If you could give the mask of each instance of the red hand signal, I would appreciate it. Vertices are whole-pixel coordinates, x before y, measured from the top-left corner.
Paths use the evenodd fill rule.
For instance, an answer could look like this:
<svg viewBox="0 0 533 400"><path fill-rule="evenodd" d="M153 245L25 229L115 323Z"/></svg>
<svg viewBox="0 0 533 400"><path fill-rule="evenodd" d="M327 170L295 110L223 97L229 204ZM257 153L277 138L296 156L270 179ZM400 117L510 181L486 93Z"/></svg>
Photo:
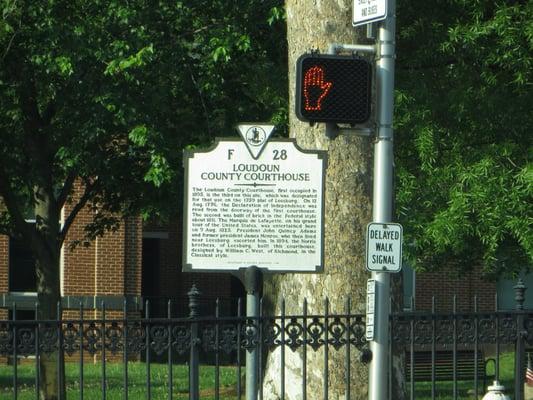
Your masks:
<svg viewBox="0 0 533 400"><path fill-rule="evenodd" d="M319 111L322 107L322 101L328 93L332 86L332 82L324 82L324 71L322 67L318 66L314 66L306 71L304 78L304 83L303 92L305 100L305 111Z"/></svg>

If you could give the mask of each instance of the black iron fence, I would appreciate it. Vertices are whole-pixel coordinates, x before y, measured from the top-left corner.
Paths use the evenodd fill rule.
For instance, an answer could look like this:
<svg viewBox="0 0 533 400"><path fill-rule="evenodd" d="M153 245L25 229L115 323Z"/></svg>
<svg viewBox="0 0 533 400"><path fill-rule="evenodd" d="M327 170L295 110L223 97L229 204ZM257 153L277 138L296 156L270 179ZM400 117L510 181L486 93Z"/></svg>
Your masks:
<svg viewBox="0 0 533 400"><path fill-rule="evenodd" d="M457 312L457 298L453 298L453 312L438 312L434 298L431 312L419 312L415 311L396 313L391 316L391 353L404 357L403 364L409 399L422 398L436 399L446 395L453 399L464 398L478 399L486 392L487 384L497 381L504 384L507 394L516 400L524 400L526 356L533 351L533 310L523 310L525 287L520 280L515 287L516 310L499 311L497 295L495 299L494 312L478 312L477 300L473 298L473 312Z"/></svg>
<svg viewBox="0 0 533 400"><path fill-rule="evenodd" d="M138 368L132 373L133 360L145 368L142 398L187 398L191 399L208 398L244 398L244 378L251 370L245 367L245 355L251 351L258 351L259 361L253 374L257 377L258 397L264 399L263 380L267 354L280 348L280 385L284 387L285 351L299 351L304 361L302 367L305 372L307 353L322 350L324 393L328 393L330 352L342 353L347 369L345 382L348 395L351 387L350 364L352 353L366 346L364 316L351 313L350 302L346 303L345 313L339 314L329 313L329 301L324 302L325 312L319 315L309 314L305 302L300 315L287 315L267 316L261 314L254 319L241 315L242 304L238 303L236 316L221 316L219 301L214 306L214 316L200 317L201 302L198 293L192 289L189 300L189 317L172 316L173 304L168 302L168 315L163 318L151 318L150 303L146 303L142 314L129 312L125 303L122 318L109 318L104 303L98 311L100 318L84 318L96 310L85 310L81 304L77 318L58 321L17 320L16 306L12 312L13 320L0 321L0 357L5 357L11 382L6 383L6 376L0 376L0 382L10 384L0 395L17 399L23 395L27 398L29 390L37 400L42 387L40 359L45 355L56 352L62 354L57 359L57 377L61 387L67 386L66 392L59 391L59 398L93 398L94 394L88 386L98 386L98 398L106 399L111 398L140 398L134 387L139 385ZM212 388L200 389L201 361L211 366ZM34 382L20 379L21 362L34 364ZM160 379L156 386L153 381L155 367L164 374L165 389L161 390ZM220 384L226 371L225 366L233 369L231 383ZM77 370L77 376L68 383L68 366ZM308 377L304 371L299 384L305 393ZM96 364L99 369L97 384L93 378L94 370L87 362ZM121 395L111 395L111 384L121 387ZM112 364L121 364L119 375L110 372ZM176 372L185 376L185 387L175 384L184 376L175 376ZM228 396L225 386L233 386ZM185 367L176 371L176 363ZM166 368L161 370L163 362Z"/></svg>
<svg viewBox="0 0 533 400"><path fill-rule="evenodd" d="M259 361L253 373L257 377L258 399L327 398L334 389L346 399L363 398L353 389L360 384L354 381L354 359L369 360L365 331L364 315L353 313L347 301L342 313L331 313L327 299L320 314L310 314L305 301L298 315L286 315L283 306L280 315L272 316L260 314L256 319L242 315L243 304L237 303L235 315L222 315L219 301L212 306L213 315L201 316L199 294L192 291L188 302L189 316L177 316L172 312L177 309L172 302L167 303L167 315L152 318L149 301L141 312L128 311L127 303L118 317L102 305L98 311L78 308L75 318L56 321L18 320L16 306L12 311L12 320L0 321L0 398L38 398L43 385L41 360L48 354L57 353L57 378L66 391L58 394L66 398L137 399L190 399L244 399L246 375L252 372L245 364L246 354L257 350ZM523 310L523 286L517 285L517 307L511 311L439 313L434 305L432 312L398 312L391 315L391 362L404 378L404 386L390 381L389 399L400 400L404 391L409 399L477 399L486 392L486 386L494 380L502 382L513 399L522 400L526 354L533 345L533 310ZM265 393L266 357L275 353L277 395L273 395L270 387ZM342 369L341 378L331 376ZM318 376L320 387L311 383ZM291 354L298 354L296 364Z"/></svg>

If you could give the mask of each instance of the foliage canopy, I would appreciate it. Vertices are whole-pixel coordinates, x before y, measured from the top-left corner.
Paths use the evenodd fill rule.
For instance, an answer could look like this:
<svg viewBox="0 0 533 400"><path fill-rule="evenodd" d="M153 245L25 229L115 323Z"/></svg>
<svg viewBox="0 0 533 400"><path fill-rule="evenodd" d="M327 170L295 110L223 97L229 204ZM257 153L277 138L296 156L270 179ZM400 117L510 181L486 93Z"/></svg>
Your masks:
<svg viewBox="0 0 533 400"><path fill-rule="evenodd" d="M168 198L179 198L177 191L181 168L181 150L184 146L206 143L215 136L228 135L237 121L260 119L282 123L286 119L285 104L284 30L279 1L162 1L155 4L143 1L96 1L6 1L2 3L2 18L0 22L0 178L3 198L9 192L12 199L3 227L4 233L17 231L12 217L16 207L22 215L33 214L35 202L34 185L49 185L60 208L69 194L74 180L82 180L90 191L85 198L112 212L134 213L142 208L148 213L160 212L169 203ZM101 232L102 221L97 221L92 232Z"/></svg>
<svg viewBox="0 0 533 400"><path fill-rule="evenodd" d="M405 249L411 264L420 269L431 269L446 265L456 265L461 271L481 264L488 275L514 274L531 267L533 256L533 167L531 163L532 149L533 59L533 1L439 0L432 2L398 0L397 118L397 212L406 232Z"/></svg>
<svg viewBox="0 0 533 400"><path fill-rule="evenodd" d="M285 81L284 28L279 0L177 1L51 0L24 1L6 0L0 3L0 191L3 212L0 217L0 232L22 237L35 257L40 319L55 319L60 295L60 250L69 229L80 210L87 205L97 207L93 222L86 227L88 239L114 228L123 217L143 211L148 215L175 211L179 200L182 149L186 146L206 144L215 136L225 136L238 120L270 120L279 123L286 119L283 85ZM42 383L40 398L52 400L62 397L57 368L59 353L39 359ZM85 192L80 197L72 195L78 181ZM60 216L69 198L73 204L68 215ZM28 217L35 219L35 224L28 222Z"/></svg>
<svg viewBox="0 0 533 400"><path fill-rule="evenodd" d="M92 192L86 199L108 207L109 211L159 213L171 198L178 198L182 147L207 143L213 136L226 135L238 120L269 120L283 126L286 121L286 52L281 1L161 1L155 6L142 1L123 2L81 1L3 2L0 26L0 101L1 181L3 198L8 191L21 216L35 205L36 185L48 184L60 207L69 195L74 178L83 180ZM530 1L440 0L433 2L397 0L398 44L396 105L397 212L406 232L406 254L417 269L432 269L449 263L464 269L482 263L487 274L514 273L529 266L533 257L532 216L531 118L533 59L533 6ZM14 214L10 211L3 220L2 231L14 232ZM114 221L104 219L93 226L95 234Z"/></svg>

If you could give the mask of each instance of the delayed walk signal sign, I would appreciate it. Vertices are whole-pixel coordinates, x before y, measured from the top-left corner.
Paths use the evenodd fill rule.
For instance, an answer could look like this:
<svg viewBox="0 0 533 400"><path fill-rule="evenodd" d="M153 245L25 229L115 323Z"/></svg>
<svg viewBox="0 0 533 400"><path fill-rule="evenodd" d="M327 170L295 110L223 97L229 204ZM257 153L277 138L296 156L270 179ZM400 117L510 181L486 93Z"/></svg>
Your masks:
<svg viewBox="0 0 533 400"><path fill-rule="evenodd" d="M308 122L323 122L357 124L366 122L370 119L371 101L371 64L366 59L350 56L317 54L313 53L300 56L297 62L296 79L296 115L300 120Z"/></svg>
<svg viewBox="0 0 533 400"><path fill-rule="evenodd" d="M400 224L392 223L378 223L372 222L367 225L366 252L366 267L368 271L377 272L400 272L402 267L402 255L403 233L403 228Z"/></svg>

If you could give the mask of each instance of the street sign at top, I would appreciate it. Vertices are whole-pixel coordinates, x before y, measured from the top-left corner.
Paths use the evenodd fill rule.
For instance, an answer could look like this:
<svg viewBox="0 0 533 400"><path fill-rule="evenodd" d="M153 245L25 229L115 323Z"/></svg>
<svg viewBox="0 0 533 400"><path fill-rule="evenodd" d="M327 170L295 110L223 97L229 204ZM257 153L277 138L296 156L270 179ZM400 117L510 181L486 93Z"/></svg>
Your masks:
<svg viewBox="0 0 533 400"><path fill-rule="evenodd" d="M387 15L387 0L354 0L353 5L353 16L352 25L357 26L379 21L385 19Z"/></svg>

